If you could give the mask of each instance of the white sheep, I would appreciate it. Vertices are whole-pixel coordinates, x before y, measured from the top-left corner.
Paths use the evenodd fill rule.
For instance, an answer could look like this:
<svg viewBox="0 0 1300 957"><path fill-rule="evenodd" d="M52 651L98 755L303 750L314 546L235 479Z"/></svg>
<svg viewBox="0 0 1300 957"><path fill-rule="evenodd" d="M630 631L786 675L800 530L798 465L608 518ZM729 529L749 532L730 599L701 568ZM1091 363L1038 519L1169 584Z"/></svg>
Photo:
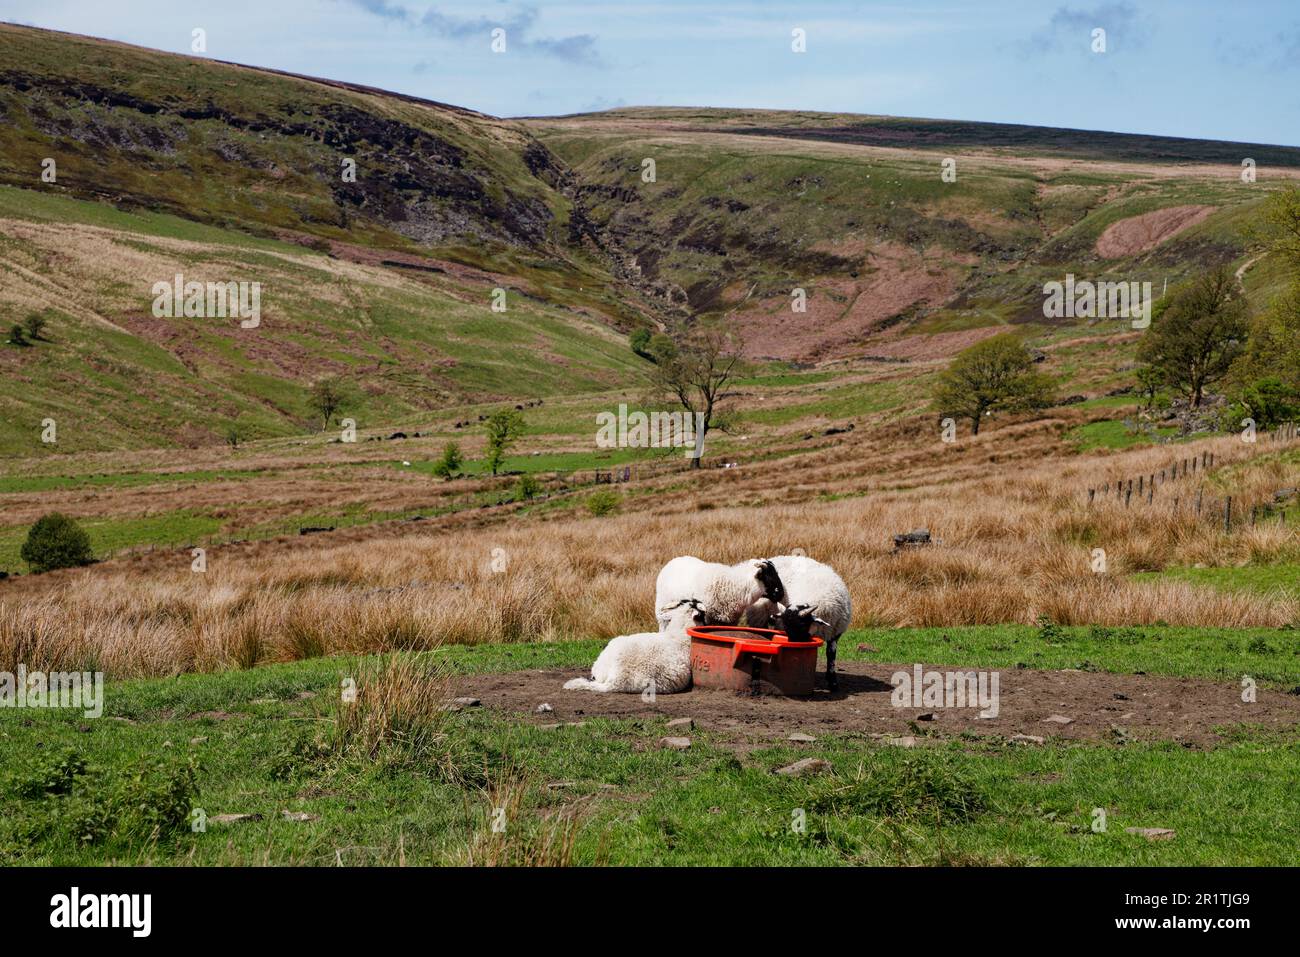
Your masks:
<svg viewBox="0 0 1300 957"><path fill-rule="evenodd" d="M839 689L835 666L838 640L851 624L852 606L849 591L841 577L829 566L806 556L784 555L769 559L780 577L790 606L807 606L818 618L812 623L811 634L825 641L827 666L826 675L828 688L833 691ZM767 600L756 604L747 612L746 621L751 626L780 628L781 608Z"/></svg>
<svg viewBox="0 0 1300 957"><path fill-rule="evenodd" d="M685 631L688 626L706 624L706 617L699 603L691 598L665 610L669 615L669 625L664 632L630 634L612 638L591 667L591 678L576 678L564 683L565 690L587 690L604 693L609 692L640 693L648 689L656 693L670 694L687 690L691 683L691 640Z"/></svg>
<svg viewBox="0 0 1300 957"><path fill-rule="evenodd" d="M753 605L765 600L774 605L786 602L784 586L772 562L761 559L752 559L733 565L708 562L689 556L681 556L671 560L661 569L656 582L655 612L661 633L669 623L667 611L688 598L699 601L709 625L734 625L739 623Z"/></svg>

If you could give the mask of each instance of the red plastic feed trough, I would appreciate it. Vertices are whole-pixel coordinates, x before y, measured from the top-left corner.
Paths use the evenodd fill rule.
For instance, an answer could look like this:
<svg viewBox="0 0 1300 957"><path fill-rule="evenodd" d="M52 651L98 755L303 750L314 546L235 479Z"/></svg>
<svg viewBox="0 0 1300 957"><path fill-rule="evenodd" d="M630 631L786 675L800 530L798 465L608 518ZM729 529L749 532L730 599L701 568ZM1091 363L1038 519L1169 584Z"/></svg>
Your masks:
<svg viewBox="0 0 1300 957"><path fill-rule="evenodd" d="M806 641L790 641L784 632L776 630L723 625L690 627L692 680L696 687L747 691L753 694L808 695L813 693L818 649L824 642L816 637Z"/></svg>

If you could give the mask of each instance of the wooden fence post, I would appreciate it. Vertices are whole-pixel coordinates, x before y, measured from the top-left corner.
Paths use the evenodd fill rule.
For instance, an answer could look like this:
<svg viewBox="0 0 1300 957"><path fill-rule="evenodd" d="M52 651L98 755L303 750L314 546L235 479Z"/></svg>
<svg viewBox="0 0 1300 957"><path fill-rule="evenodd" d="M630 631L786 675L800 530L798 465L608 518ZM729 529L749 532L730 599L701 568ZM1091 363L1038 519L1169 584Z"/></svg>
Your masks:
<svg viewBox="0 0 1300 957"><path fill-rule="evenodd" d="M1224 508L1224 531L1226 535L1230 530L1232 500L1231 496L1227 496L1225 499Z"/></svg>

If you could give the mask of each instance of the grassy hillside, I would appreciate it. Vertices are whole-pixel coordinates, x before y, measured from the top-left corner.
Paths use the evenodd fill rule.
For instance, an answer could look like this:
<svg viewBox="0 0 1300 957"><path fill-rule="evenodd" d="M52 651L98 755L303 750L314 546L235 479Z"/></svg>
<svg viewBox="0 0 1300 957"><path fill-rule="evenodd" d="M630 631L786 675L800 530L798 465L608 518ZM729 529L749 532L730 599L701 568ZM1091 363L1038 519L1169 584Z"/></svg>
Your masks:
<svg viewBox="0 0 1300 957"><path fill-rule="evenodd" d="M73 193L170 212L201 221L269 229L278 227L383 244L433 246L468 241L539 247L550 239L564 203L550 185L557 174L545 150L517 127L471 111L231 65L65 34L0 25L0 109L6 117L0 141L0 181L27 187L37 186L43 156L58 160L58 186ZM355 184L341 176L344 159L356 160Z"/></svg>
<svg viewBox="0 0 1300 957"><path fill-rule="evenodd" d="M620 239L643 276L673 288L683 307L730 314L749 333L751 354L791 359L866 352L898 356L917 355L919 347L893 341L910 333L943 334L942 355L971 340L969 331L1012 323L1042 326L1043 284L1072 272L1082 279L1151 282L1157 295L1166 286L1213 265L1245 261L1251 244L1243 228L1269 190L1289 182L1300 165L1300 150L1106 134L1085 137L1060 130L764 111L629 109L589 115L527 120L530 129L578 173L583 214ZM1183 228L1148 228L1140 217L1173 209L1195 212ZM1266 156L1275 164L1252 185L1237 176L1243 155ZM791 313L790 294L796 286L808 292L807 319ZM642 180L644 160L655 160L655 182ZM947 158L955 164L951 183L941 177Z"/></svg>
<svg viewBox="0 0 1300 957"><path fill-rule="evenodd" d="M287 435L318 427L305 402L311 381L326 374L346 380L355 398L346 411L363 429L401 421L414 412L481 400L581 392L637 380L640 361L594 311L557 307L535 297L518 279L444 268L398 269L158 214L127 213L99 204L0 186L0 245L4 250L0 310L11 324L30 311L47 310L51 321L40 342L0 348L0 452L27 458L73 451L219 443L226 425L238 421L247 436ZM233 318L157 318L151 314L152 284L180 273L194 280L245 279L262 283L262 320L259 328L245 329ZM48 416L58 423L58 444L41 443L40 422ZM506 290L506 312L492 312L491 294L498 285Z"/></svg>

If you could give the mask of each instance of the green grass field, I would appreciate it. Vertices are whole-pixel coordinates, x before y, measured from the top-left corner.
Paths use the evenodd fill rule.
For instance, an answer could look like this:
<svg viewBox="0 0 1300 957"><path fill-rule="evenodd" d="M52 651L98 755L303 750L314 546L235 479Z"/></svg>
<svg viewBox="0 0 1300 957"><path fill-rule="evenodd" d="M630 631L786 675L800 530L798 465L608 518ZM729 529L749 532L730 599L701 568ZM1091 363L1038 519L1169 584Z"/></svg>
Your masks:
<svg viewBox="0 0 1300 957"><path fill-rule="evenodd" d="M1171 743L1011 745L998 738L952 738L919 750L887 747L860 733L818 734L816 743L734 750L718 732L696 727L689 751L658 749L663 719L587 720L580 725L545 728L480 708L442 714L434 741L399 735L371 754L345 745L337 719L341 682L367 665L340 657L217 674L109 684L102 719L51 711L0 711L0 864L428 864L473 862L638 865L908 864L1293 865L1300 824L1293 782L1300 771L1300 747L1293 738L1226 728L1219 746L1196 752ZM1174 675L1212 675L1249 668L1292 682L1299 673L1296 639L1290 633L1260 632L1268 653L1242 633L1171 629L1061 630L1049 645L1036 628L869 630L846 635L844 658L853 658L856 640L871 640L889 657L1008 667L1029 657L1037 667L1091 666ZM454 647L422 657L422 664L464 674L586 664L601 646L597 642ZM818 777L781 777L771 771L804 757L822 757L834 770ZM1125 832L1126 827L1173 828L1176 839L1154 842ZM1106 808L1106 831L1093 831L1094 808ZM206 815L205 829L194 830L195 808ZM232 814L252 816L232 823L214 820Z"/></svg>

